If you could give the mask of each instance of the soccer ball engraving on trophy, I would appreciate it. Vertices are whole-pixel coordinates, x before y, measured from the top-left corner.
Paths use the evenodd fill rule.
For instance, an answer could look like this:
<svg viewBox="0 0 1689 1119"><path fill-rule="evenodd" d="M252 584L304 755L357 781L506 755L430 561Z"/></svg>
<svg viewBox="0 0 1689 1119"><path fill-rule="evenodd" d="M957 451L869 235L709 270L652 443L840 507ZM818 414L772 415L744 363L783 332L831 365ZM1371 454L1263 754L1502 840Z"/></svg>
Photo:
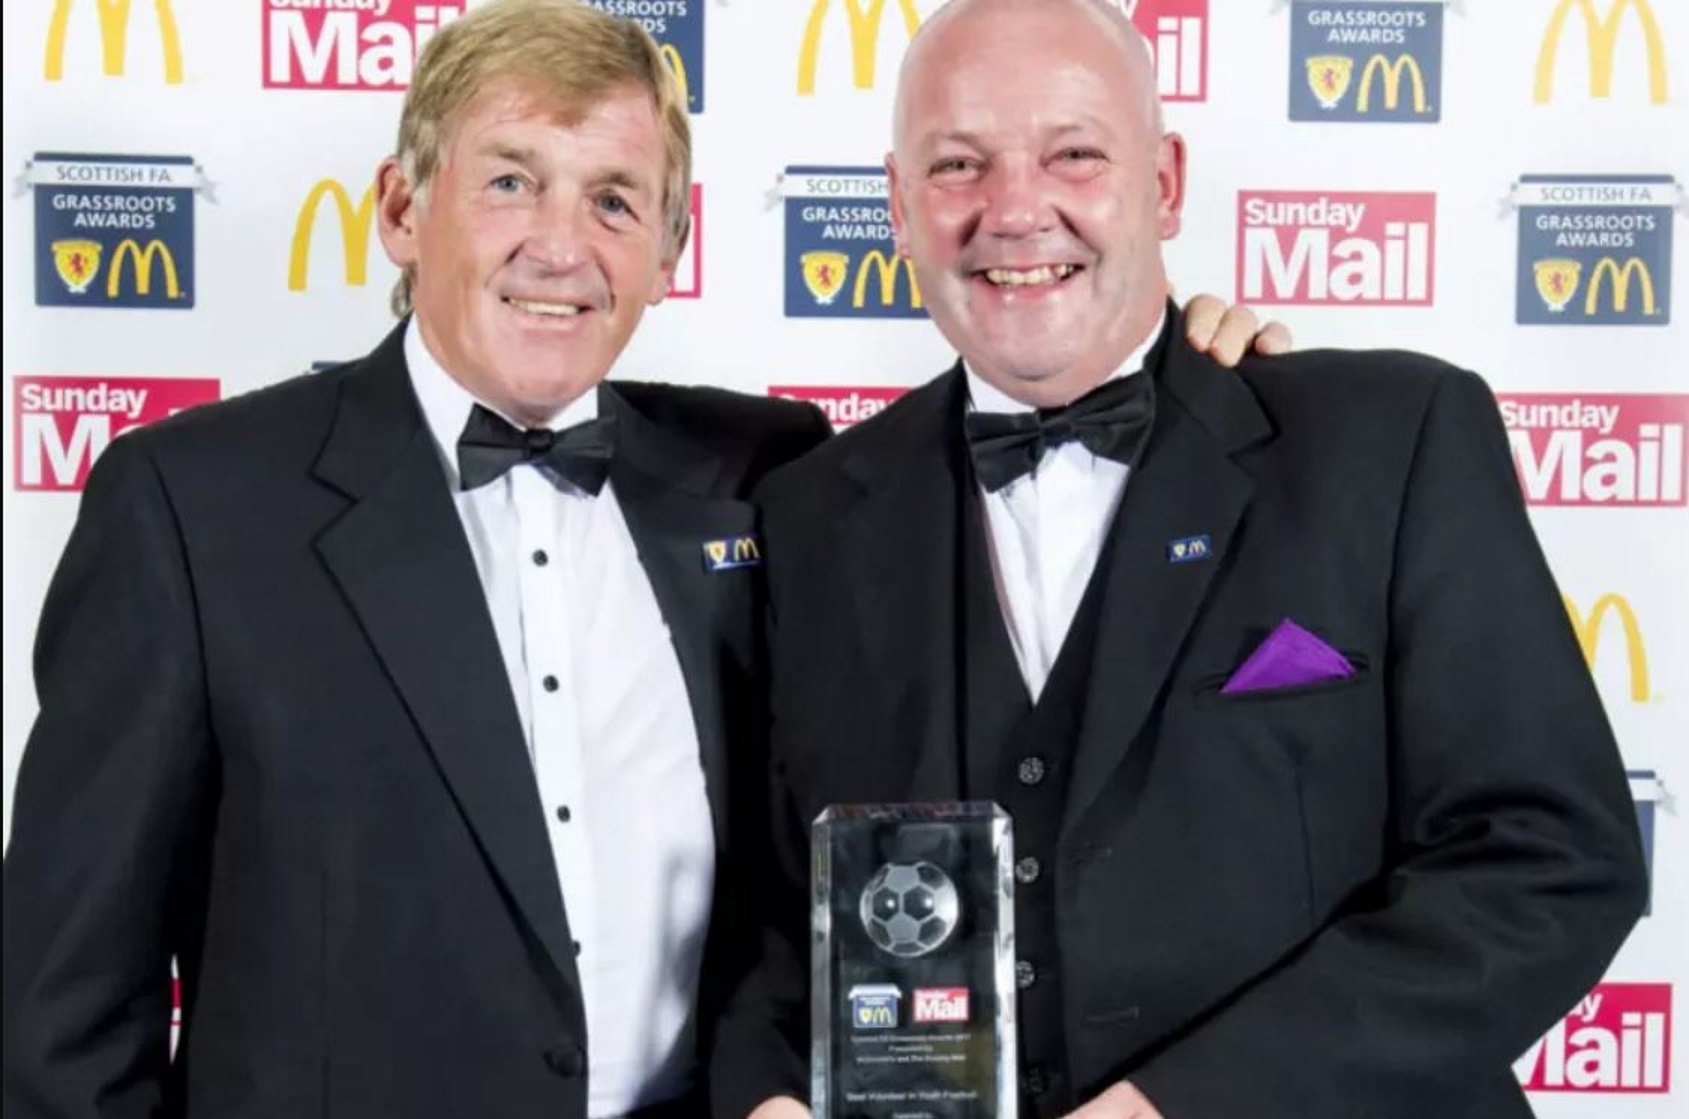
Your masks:
<svg viewBox="0 0 1689 1119"><path fill-rule="evenodd" d="M923 956L939 948L956 928L959 909L958 892L948 875L933 863L922 861L914 863L888 863L880 867L862 891L858 910L866 933L878 948L904 959Z"/></svg>

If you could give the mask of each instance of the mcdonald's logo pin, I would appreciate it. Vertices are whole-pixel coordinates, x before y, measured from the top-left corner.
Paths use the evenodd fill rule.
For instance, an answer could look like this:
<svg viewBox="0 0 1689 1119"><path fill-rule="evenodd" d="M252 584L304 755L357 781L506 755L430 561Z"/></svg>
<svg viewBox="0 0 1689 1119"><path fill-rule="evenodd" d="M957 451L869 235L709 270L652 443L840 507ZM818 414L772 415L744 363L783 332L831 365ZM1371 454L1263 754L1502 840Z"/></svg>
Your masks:
<svg viewBox="0 0 1689 1119"><path fill-rule="evenodd" d="M755 534L745 533L704 542L702 548L705 572L713 573L760 565L763 561L761 543Z"/></svg>
<svg viewBox="0 0 1689 1119"><path fill-rule="evenodd" d="M1167 559L1169 563L1178 564L1196 562L1208 559L1212 553L1212 539L1207 533L1174 539L1167 544Z"/></svg>

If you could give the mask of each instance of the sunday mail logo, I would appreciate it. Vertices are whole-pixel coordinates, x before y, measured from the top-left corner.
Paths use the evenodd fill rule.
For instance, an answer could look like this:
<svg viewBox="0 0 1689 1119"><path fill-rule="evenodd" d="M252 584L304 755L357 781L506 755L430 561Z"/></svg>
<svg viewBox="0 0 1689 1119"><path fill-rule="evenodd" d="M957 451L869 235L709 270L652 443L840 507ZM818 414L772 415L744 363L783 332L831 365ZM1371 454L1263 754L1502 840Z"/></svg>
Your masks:
<svg viewBox="0 0 1689 1119"><path fill-rule="evenodd" d="M263 87L274 89L310 89L360 91L391 91L407 89L420 52L436 31L464 14L465 3L422 3L417 0L264 0L262 12Z"/></svg>
<svg viewBox="0 0 1689 1119"><path fill-rule="evenodd" d="M1244 191L1238 193L1237 300L1260 304L1401 306L1429 306L1433 303L1436 195L1428 192Z"/></svg>
<svg viewBox="0 0 1689 1119"><path fill-rule="evenodd" d="M702 184L694 183L690 185L689 206L691 222L689 237L673 273L668 298L683 299L700 298L702 293L704 227L703 222Z"/></svg>
<svg viewBox="0 0 1689 1119"><path fill-rule="evenodd" d="M1444 3L1395 0L1298 0L1292 8L1289 119L1296 121L1434 123L1440 119Z"/></svg>
<svg viewBox="0 0 1689 1119"><path fill-rule="evenodd" d="M1206 0L1115 0L1130 17L1150 47L1154 60L1158 91L1163 102L1199 102L1208 99L1208 32L1210 3Z"/></svg>
<svg viewBox="0 0 1689 1119"><path fill-rule="evenodd" d="M1517 1061L1514 1072L1527 1092L1560 1092L1658 1094L1670 1091L1672 986L1664 983L1604 983L1582 999L1573 1010Z"/></svg>
<svg viewBox="0 0 1689 1119"><path fill-rule="evenodd" d="M1516 322L1523 325L1561 325L1584 326L1629 325L1664 326L1670 324L1673 220L1681 191L1672 175L1522 175L1510 194L1519 214L1516 298Z"/></svg>
<svg viewBox="0 0 1689 1119"><path fill-rule="evenodd" d="M879 413L908 390L901 387L867 387L774 385L768 388L768 396L812 403L821 410L835 431L842 431Z"/></svg>
<svg viewBox="0 0 1689 1119"><path fill-rule="evenodd" d="M1689 394L1590 394L1502 393L1497 396L1527 504L1547 506L1653 507L1689 505L1689 457L1685 453L1685 434L1689 424Z"/></svg>
<svg viewBox="0 0 1689 1119"><path fill-rule="evenodd" d="M662 55L676 79L689 112L697 115L704 111L704 29L706 0L584 0L587 5L615 16L630 19L640 24L656 41Z"/></svg>
<svg viewBox="0 0 1689 1119"><path fill-rule="evenodd" d="M912 1020L916 1024L935 1023L966 1023L970 1016L970 991L966 988L918 988L913 991Z"/></svg>
<svg viewBox="0 0 1689 1119"><path fill-rule="evenodd" d="M217 379L21 376L14 378L14 489L21 491L80 491L94 462L116 436L194 406L220 399Z"/></svg>

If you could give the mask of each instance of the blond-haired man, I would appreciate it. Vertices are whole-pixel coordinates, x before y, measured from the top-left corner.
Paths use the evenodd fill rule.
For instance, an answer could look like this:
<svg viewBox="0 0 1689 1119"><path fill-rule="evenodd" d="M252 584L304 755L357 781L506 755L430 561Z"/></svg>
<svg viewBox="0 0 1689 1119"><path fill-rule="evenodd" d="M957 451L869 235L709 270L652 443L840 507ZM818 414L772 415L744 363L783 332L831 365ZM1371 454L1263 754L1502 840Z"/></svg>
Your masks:
<svg viewBox="0 0 1689 1119"><path fill-rule="evenodd" d="M404 319L367 358L163 423L115 443L96 469L43 614L37 676L43 706L22 763L5 878L5 1110L9 1116L617 1116L658 1105L683 1112L717 975L733 970L705 947L711 904L731 892L739 832L727 755L756 741L758 568L748 487L825 436L825 421L809 407L706 389L603 383L647 307L662 299L686 237L690 144L685 108L651 39L635 26L563 0L485 4L433 38L403 108L397 150L377 171L380 240L404 275L394 301ZM180 967L185 1021L174 1063L168 1049L171 958Z"/></svg>
<svg viewBox="0 0 1689 1119"><path fill-rule="evenodd" d="M94 471L42 617L36 670L42 709L22 762L4 883L4 1111L7 1116L588 1117L694 1113L696 1056L748 937L735 930L750 805L739 784L758 773L760 556L747 491L764 473L824 438L823 419L809 407L709 390L605 381L647 306L661 300L687 234L689 139L684 107L652 41L636 27L565 0L497 0L442 29L425 51L403 109L396 154L378 168L380 239L404 274L394 302L404 321L365 359L162 423L115 443ZM171 960L180 966L184 1023L174 1062L168 1048Z"/></svg>

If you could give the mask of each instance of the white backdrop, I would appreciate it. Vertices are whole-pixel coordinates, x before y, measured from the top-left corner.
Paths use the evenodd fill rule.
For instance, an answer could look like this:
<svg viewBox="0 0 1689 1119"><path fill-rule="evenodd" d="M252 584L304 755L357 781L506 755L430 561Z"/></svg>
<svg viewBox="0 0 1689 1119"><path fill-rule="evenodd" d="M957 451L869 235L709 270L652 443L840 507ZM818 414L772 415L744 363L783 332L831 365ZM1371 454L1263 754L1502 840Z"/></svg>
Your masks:
<svg viewBox="0 0 1689 1119"><path fill-rule="evenodd" d="M1689 1044L1671 1028L1675 987L1689 980L1689 832L1670 795L1689 785L1684 727L1689 711L1689 515L1684 432L1689 423L1688 310L1677 296L1689 155L1689 4L1682 0L1347 0L1138 0L1133 17L1154 37L1169 120L1190 142L1187 229L1167 250L1180 291L1216 290L1290 322L1301 345L1398 346L1428 351L1483 372L1503 400L1536 526L1582 632L1652 840L1654 903L1602 984L1518 1066L1541 1117L1662 1119L1686 1111ZM226 397L368 350L386 329L392 269L369 239L363 194L393 135L415 44L463 6L392 0L14 0L4 6L4 164L15 186L4 212L5 399L4 811L35 706L28 657L41 596L74 517L81 476L114 432L205 400ZM937 0L598 0L599 5L646 20L684 74L696 126L699 232L672 299L649 315L618 373L813 397L842 424L862 419L951 360L900 272L882 278L871 251L884 245L883 182L874 174L888 142L890 83L908 32Z"/></svg>

